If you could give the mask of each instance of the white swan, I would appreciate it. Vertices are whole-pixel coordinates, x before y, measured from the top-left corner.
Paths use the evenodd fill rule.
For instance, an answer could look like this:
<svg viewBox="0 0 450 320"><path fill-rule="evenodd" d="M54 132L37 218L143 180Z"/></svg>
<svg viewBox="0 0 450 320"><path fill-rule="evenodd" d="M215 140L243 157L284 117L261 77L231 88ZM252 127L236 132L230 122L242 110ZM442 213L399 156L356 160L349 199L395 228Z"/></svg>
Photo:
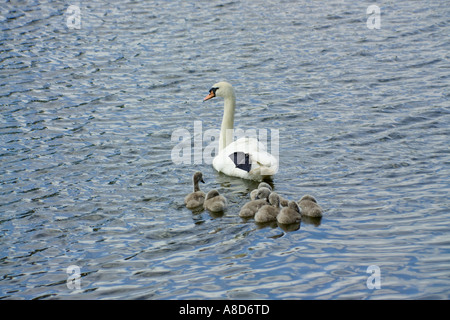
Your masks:
<svg viewBox="0 0 450 320"><path fill-rule="evenodd" d="M204 208L211 212L220 212L224 211L227 207L227 201L225 197L219 194L218 190L212 189L214 190L209 191L204 202Z"/></svg>
<svg viewBox="0 0 450 320"><path fill-rule="evenodd" d="M304 195L298 202L298 206L300 207L302 216L305 215L305 216L314 217L318 218L323 216L323 211L321 207L317 203L316 199L313 197L309 195Z"/></svg>
<svg viewBox="0 0 450 320"><path fill-rule="evenodd" d="M186 196L184 200L185 204L188 209L193 209L203 205L204 200L205 198L205 194L204 192L200 190L199 185L200 180L203 184L204 182L203 177L201 172L196 172L193 176L194 192L191 193Z"/></svg>
<svg viewBox="0 0 450 320"><path fill-rule="evenodd" d="M301 217L300 210L296 202L294 201L290 201L287 207L283 207L280 212L277 216L277 219L278 223L283 224L288 224L297 223L301 221Z"/></svg>
<svg viewBox="0 0 450 320"><path fill-rule="evenodd" d="M219 142L219 151L217 155L213 160L213 166L218 172L222 172L227 175L252 180L260 181L265 178L273 176L278 170L278 160L272 155L267 152L264 145L254 138L241 138L233 142L234 117L236 101L234 88L227 82L220 82L213 85L208 94L204 99L204 101L217 97L224 97L224 112L221 127Z"/></svg>

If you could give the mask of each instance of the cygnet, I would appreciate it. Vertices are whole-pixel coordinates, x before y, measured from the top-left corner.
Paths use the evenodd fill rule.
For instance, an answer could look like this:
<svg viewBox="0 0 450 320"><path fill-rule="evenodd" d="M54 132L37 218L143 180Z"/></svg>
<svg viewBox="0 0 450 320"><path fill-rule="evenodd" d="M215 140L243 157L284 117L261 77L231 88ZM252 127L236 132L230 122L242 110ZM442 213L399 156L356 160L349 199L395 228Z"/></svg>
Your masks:
<svg viewBox="0 0 450 320"><path fill-rule="evenodd" d="M199 189L199 182L205 183L204 182L203 177L201 172L196 172L193 176L194 192L191 193L186 196L184 200L186 207L190 209L193 209L203 205L205 198L205 193Z"/></svg>
<svg viewBox="0 0 450 320"><path fill-rule="evenodd" d="M258 193L259 189L264 187L265 188L270 189L268 190L272 191L272 187L267 183L265 182L261 182L258 186L258 188L251 191L250 195L250 199L252 200L256 200L257 198Z"/></svg>
<svg viewBox="0 0 450 320"><path fill-rule="evenodd" d="M323 212L322 208L318 205L316 199L313 197L309 195L304 195L298 202L299 208L300 206L301 214L303 215L311 217L322 217L323 213Z"/></svg>
<svg viewBox="0 0 450 320"><path fill-rule="evenodd" d="M277 216L277 219L278 223L283 224L288 224L297 223L301 221L301 217L300 210L296 202L294 201L290 201L287 207L283 207L280 212Z"/></svg>
<svg viewBox="0 0 450 320"><path fill-rule="evenodd" d="M278 215L280 210L279 201L279 197L277 193L273 192L272 192L269 197L269 205L265 205L260 208L256 213L254 218L256 222L262 223L271 221L275 221L277 216Z"/></svg>
<svg viewBox="0 0 450 320"><path fill-rule="evenodd" d="M227 201L225 197L219 194L218 190L212 189L214 190L209 191L204 202L204 208L211 212L220 212L224 211L227 207Z"/></svg>
<svg viewBox="0 0 450 320"><path fill-rule="evenodd" d="M263 206L269 204L268 198L271 192L268 188L264 187L262 187L256 190L258 190L257 196L256 194L255 199L245 204L242 208L239 213L239 216L243 218L249 218L253 217L258 210Z"/></svg>

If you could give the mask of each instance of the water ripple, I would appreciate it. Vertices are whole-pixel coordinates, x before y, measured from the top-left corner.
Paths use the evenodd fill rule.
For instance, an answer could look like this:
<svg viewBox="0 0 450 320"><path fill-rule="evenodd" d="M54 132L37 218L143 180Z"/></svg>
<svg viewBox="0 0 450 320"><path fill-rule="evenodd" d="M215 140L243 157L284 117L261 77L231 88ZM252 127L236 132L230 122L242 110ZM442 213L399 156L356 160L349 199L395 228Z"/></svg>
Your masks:
<svg viewBox="0 0 450 320"><path fill-rule="evenodd" d="M341 1L297 5L292 2L266 1L213 3L186 1L179 3L146 3L127 1L81 3L81 29L67 28L67 4L44 1L24 1L20 8L6 3L0 14L2 36L0 54L0 206L2 213L0 220L0 299L449 299L449 276L449 163L448 50L449 23L443 2L410 5L407 1L383 4L380 30L366 28L366 8ZM257 184L216 173L209 164L175 164L171 161L172 133L181 127L189 131L192 140L202 135L194 131L194 121L202 121L203 130L219 128L222 112L221 102L201 103L210 86L221 79L231 81L237 90L238 104L235 122L236 127L278 129L280 134L280 170L272 183L276 191L288 199L299 200L305 193L313 194L326 212L321 220L302 219L301 224L282 229L276 223L261 226L238 217L239 210ZM184 207L183 198L191 189L191 174L202 169L205 179L204 190L215 188L227 196L230 205L226 214L214 215L202 210L192 212ZM76 265L81 268L81 289L73 291L67 287L67 266ZM381 289L372 290L367 287L367 266L378 265L381 271Z"/></svg>

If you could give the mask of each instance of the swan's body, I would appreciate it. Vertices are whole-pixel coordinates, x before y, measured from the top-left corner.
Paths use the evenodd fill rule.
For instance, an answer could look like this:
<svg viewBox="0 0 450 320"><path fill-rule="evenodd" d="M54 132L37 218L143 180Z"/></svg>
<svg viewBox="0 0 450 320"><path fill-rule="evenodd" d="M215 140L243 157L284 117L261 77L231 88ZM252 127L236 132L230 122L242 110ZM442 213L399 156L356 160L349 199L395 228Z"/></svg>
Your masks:
<svg viewBox="0 0 450 320"><path fill-rule="evenodd" d="M205 193L199 189L199 182L205 183L204 182L201 172L196 172L193 176L194 192L191 193L186 196L184 200L185 204L187 208L192 209L202 206L204 202L205 198Z"/></svg>
<svg viewBox="0 0 450 320"><path fill-rule="evenodd" d="M272 155L267 152L265 146L256 139L246 137L233 141L234 117L236 101L234 88L227 82L220 82L213 85L208 96L203 100L205 101L217 96L224 98L224 113L222 121L219 142L219 151L217 155L213 160L213 166L218 172L222 172L227 175L253 180L260 181L265 178L273 176L278 170L278 160Z"/></svg>
<svg viewBox="0 0 450 320"><path fill-rule="evenodd" d="M250 199L252 200L256 200L257 198L258 193L260 188L266 188L272 191L272 187L267 183L265 182L261 182L258 186L258 188L251 191L250 195Z"/></svg>
<svg viewBox="0 0 450 320"><path fill-rule="evenodd" d="M301 221L301 217L300 210L296 202L294 201L290 201L287 207L283 207L280 212L277 216L277 221L282 224L288 224L297 223Z"/></svg>
<svg viewBox="0 0 450 320"><path fill-rule="evenodd" d="M255 221L261 223L273 221L275 221L280 211L279 202L279 196L274 192L272 192L269 197L269 200L270 204L262 206L256 213L254 217Z"/></svg>
<svg viewBox="0 0 450 320"><path fill-rule="evenodd" d="M211 212L220 212L224 211L227 207L227 201L225 197L221 195L220 195L218 191L214 189L214 190L209 191L204 202L204 208Z"/></svg>
<svg viewBox="0 0 450 320"><path fill-rule="evenodd" d="M322 217L323 213L323 211L321 207L317 204L317 202L315 198L309 195L305 195L299 200L298 204L301 210L301 214L306 216L313 217Z"/></svg>
<svg viewBox="0 0 450 320"><path fill-rule="evenodd" d="M271 192L268 188L264 187L260 187L262 188L258 189L258 193L255 198L255 200L253 200L245 204L242 208L239 213L239 216L245 218L249 218L253 217L258 210L263 206L269 204L268 199L269 196Z"/></svg>

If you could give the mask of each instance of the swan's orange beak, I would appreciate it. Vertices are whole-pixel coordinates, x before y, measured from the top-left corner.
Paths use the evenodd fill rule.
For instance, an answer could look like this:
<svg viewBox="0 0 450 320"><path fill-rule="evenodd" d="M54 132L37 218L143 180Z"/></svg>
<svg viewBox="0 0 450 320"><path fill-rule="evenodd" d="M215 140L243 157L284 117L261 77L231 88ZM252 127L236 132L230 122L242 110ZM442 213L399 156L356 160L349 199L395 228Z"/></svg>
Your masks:
<svg viewBox="0 0 450 320"><path fill-rule="evenodd" d="M206 101L215 97L215 94L213 90L211 90L209 94L205 97L203 101Z"/></svg>

